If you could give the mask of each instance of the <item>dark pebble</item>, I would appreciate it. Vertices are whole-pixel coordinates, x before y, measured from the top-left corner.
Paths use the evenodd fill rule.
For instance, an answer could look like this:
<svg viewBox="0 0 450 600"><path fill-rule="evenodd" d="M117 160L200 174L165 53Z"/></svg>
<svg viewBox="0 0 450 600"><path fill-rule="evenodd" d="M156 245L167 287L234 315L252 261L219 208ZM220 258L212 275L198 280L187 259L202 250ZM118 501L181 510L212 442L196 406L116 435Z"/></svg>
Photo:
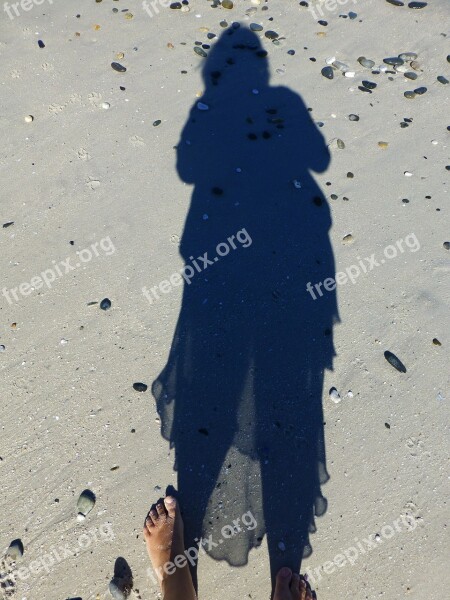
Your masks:
<svg viewBox="0 0 450 600"><path fill-rule="evenodd" d="M409 8L414 9L421 9L427 6L427 2L410 2L408 5Z"/></svg>
<svg viewBox="0 0 450 600"><path fill-rule="evenodd" d="M403 2L400 0L387 0L387 2L395 6L404 6L404 2Z"/></svg>
<svg viewBox="0 0 450 600"><path fill-rule="evenodd" d="M441 346L442 345L440 341L436 338L433 338L432 343L433 341L433 344L437 346Z"/></svg>
<svg viewBox="0 0 450 600"><path fill-rule="evenodd" d="M138 392L143 392L147 391L148 387L147 385L141 382L137 382L133 384L133 389Z"/></svg>
<svg viewBox="0 0 450 600"><path fill-rule="evenodd" d="M411 91L405 91L404 93L404 97L408 99L414 99L416 95L415 92Z"/></svg>
<svg viewBox="0 0 450 600"><path fill-rule="evenodd" d="M450 242L448 241L444 242L443 245L444 249L449 250L450 250Z"/></svg>
<svg viewBox="0 0 450 600"><path fill-rule="evenodd" d="M376 83L365 80L363 82L362 80L362 85L366 88L370 90L374 89L378 86L377 85Z"/></svg>
<svg viewBox="0 0 450 600"><path fill-rule="evenodd" d="M319 20L318 23L323 26L326 27L328 24L328 22L324 20Z"/></svg>
<svg viewBox="0 0 450 600"><path fill-rule="evenodd" d="M363 86L358 86L358 89L361 91L368 93L372 93L373 92L369 89Z"/></svg>
<svg viewBox="0 0 450 600"><path fill-rule="evenodd" d="M265 32L265 37L266 37L271 40L274 40L278 38L279 36L279 34L274 31L270 30Z"/></svg>
<svg viewBox="0 0 450 600"><path fill-rule="evenodd" d="M442 84L449 84L449 80L447 79L443 76L439 76L437 77L437 81L438 81Z"/></svg>
<svg viewBox="0 0 450 600"><path fill-rule="evenodd" d="M117 62L113 62L112 61L111 66L115 71L123 73L124 71L125 73L127 69L124 66Z"/></svg>
<svg viewBox="0 0 450 600"><path fill-rule="evenodd" d="M170 9L177 10L181 9L182 8L182 4L179 2L175 2L170 4Z"/></svg>
<svg viewBox="0 0 450 600"><path fill-rule="evenodd" d="M349 116L349 120L352 121L359 121L359 116L355 114L350 114Z"/></svg>
<svg viewBox="0 0 450 600"><path fill-rule="evenodd" d="M292 56L295 55L295 50L291 49L292 50L288 50L287 53L287 54Z"/></svg>
<svg viewBox="0 0 450 600"><path fill-rule="evenodd" d="M104 298L100 303L100 308L105 311L111 308L111 302L108 298Z"/></svg>
<svg viewBox="0 0 450 600"><path fill-rule="evenodd" d="M326 66L321 70L321 74L326 78L331 79L333 79L334 75L333 68L330 66Z"/></svg>
<svg viewBox="0 0 450 600"><path fill-rule="evenodd" d="M153 126L155 126L155 127L160 125L161 124L161 120L156 120L153 122Z"/></svg>
<svg viewBox="0 0 450 600"><path fill-rule="evenodd" d="M412 72L407 72L404 74L405 78L412 80L416 80L418 77L419 76L415 73L411 71Z"/></svg>
<svg viewBox="0 0 450 600"><path fill-rule="evenodd" d="M422 95L426 93L427 92L427 88L425 87L420 87L414 90L414 92L415 94Z"/></svg>
<svg viewBox="0 0 450 600"><path fill-rule="evenodd" d="M385 359L396 369L400 372L405 373L406 373L406 368L399 358L389 351L385 351L384 354Z"/></svg>
<svg viewBox="0 0 450 600"><path fill-rule="evenodd" d="M43 41L42 40L38 40L38 44L39 48L45 48L45 45Z"/></svg>
<svg viewBox="0 0 450 600"><path fill-rule="evenodd" d="M11 222L7 222L3 224L3 228L7 228L13 225L14 223L12 220Z"/></svg>
<svg viewBox="0 0 450 600"><path fill-rule="evenodd" d="M349 12L348 15L348 17L352 20L356 19L358 15L356 14L358 13L353 12Z"/></svg>
<svg viewBox="0 0 450 600"><path fill-rule="evenodd" d="M389 423L387 422L385 422L385 427L388 429L392 428L391 427Z"/></svg>
<svg viewBox="0 0 450 600"><path fill-rule="evenodd" d="M404 64L404 60L398 57L390 57L388 58L384 58L383 61L386 64L395 66L399 66Z"/></svg>

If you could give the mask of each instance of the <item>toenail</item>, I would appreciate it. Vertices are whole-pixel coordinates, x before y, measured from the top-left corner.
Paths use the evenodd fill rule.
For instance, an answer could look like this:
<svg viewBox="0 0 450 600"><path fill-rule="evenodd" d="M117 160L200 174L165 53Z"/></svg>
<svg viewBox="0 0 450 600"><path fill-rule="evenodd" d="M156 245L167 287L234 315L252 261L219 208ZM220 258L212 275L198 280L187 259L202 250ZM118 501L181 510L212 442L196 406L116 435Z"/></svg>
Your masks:
<svg viewBox="0 0 450 600"><path fill-rule="evenodd" d="M166 497L165 501L169 504L174 504L175 501L174 498L170 497Z"/></svg>
<svg viewBox="0 0 450 600"><path fill-rule="evenodd" d="M279 576L281 576L283 578L287 578L291 576L291 574L292 574L290 569L286 567L283 567L279 572Z"/></svg>

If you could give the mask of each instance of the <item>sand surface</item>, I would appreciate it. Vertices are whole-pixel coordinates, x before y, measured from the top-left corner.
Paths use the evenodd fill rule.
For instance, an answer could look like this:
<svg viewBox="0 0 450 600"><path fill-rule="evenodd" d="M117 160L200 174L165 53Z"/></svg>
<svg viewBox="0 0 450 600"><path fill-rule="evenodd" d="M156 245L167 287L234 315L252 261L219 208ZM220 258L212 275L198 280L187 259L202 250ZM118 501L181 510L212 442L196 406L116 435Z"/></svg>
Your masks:
<svg viewBox="0 0 450 600"><path fill-rule="evenodd" d="M205 0L192 0L186 12L157 5L151 17L139 1L47 1L0 12L1 167L0 242L1 269L0 326L1 413L0 468L2 482L0 525L2 553L17 537L24 543L24 553L15 566L3 560L0 570L6 582L8 569L25 567L6 597L18 600L110 598L107 591L117 557L126 559L135 579L131 598L157 598L158 590L150 578L141 532L145 512L167 485L177 485L173 451L161 434L151 385L166 363L181 304L182 286L177 286L151 305L141 290L155 286L184 266L178 250L193 189L177 175L175 149L190 111L204 89L201 73L204 59L193 52L195 41L213 45L206 33L222 34L221 21L262 24L261 43L268 52L272 86L284 86L302 97L332 154L326 171L312 175L328 201L333 223L329 234L337 271L343 272L374 254L379 265L336 288L340 322L334 326L334 371L326 370L322 394L329 482L322 487L329 506L311 538L313 552L301 565L313 575L319 600L396 598L443 600L449 590L448 471L450 250L442 245L450 240L448 114L450 85L437 81L438 75L450 79L448 28L450 12L447 0L432 0L421 10L395 6L382 0L349 1L324 12L325 27L295 0L235 1L231 11ZM202 555L199 566L200 599L269 598L268 554L265 538L259 548L250 550L247 564L238 568ZM404 51L418 54L417 81L410 81L401 73L372 73L356 61L362 55L379 65ZM83 488L94 490L96 506L83 523L76 521L76 501ZM320 75L329 56L346 63L356 76L346 77L336 70L332 81ZM406 365L406 374L395 370L382 355L388 349ZM41 558L61 547L69 548L66 554L45 568ZM403 92L425 86L426 93L407 100ZM358 89L364 79L378 84L371 94ZM263 35L273 29L281 39L278 46ZM235 82L243 96L251 94L246 81ZM342 566L331 563L339 553L351 558ZM146 382L149 390L138 394L131 385ZM97 303L109 297L112 307L104 312ZM110 68L114 60L127 68L123 74ZM334 403L328 391L334 387L341 397ZM375 535L376 543L370 548L361 541Z"/></svg>

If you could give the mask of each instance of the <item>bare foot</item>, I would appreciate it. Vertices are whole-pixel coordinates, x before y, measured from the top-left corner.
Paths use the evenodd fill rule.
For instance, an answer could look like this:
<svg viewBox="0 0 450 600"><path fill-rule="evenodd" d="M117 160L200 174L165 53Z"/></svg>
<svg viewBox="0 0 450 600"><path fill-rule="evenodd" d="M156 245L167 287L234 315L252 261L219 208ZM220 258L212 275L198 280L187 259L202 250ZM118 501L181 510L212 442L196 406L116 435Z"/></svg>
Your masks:
<svg viewBox="0 0 450 600"><path fill-rule="evenodd" d="M192 556L185 551L184 544L183 524L179 508L174 497L168 496L150 509L145 522L144 531L144 537L151 562L159 581L164 600L197 600L196 594L188 564L188 555L192 561Z"/></svg>
<svg viewBox="0 0 450 600"><path fill-rule="evenodd" d="M274 600L312 600L316 598L315 594L311 589L308 582L301 576L292 572L289 568L285 567L279 571L277 575L274 596Z"/></svg>

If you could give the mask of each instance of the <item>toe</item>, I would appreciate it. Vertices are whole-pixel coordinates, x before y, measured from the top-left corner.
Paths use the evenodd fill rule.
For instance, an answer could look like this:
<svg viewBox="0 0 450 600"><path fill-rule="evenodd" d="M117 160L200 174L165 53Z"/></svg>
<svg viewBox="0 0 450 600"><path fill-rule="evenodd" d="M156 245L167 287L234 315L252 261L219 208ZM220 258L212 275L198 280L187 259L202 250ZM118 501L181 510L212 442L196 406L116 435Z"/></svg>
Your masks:
<svg viewBox="0 0 450 600"><path fill-rule="evenodd" d="M275 593L274 597L281 600L289 597L290 593L290 585L292 576L292 572L288 567L283 567L278 573L276 579Z"/></svg>
<svg viewBox="0 0 450 600"><path fill-rule="evenodd" d="M290 587L292 594L293 592L293 596L296 600L299 596L300 582L300 577L298 574L294 573L292 576Z"/></svg>
<svg viewBox="0 0 450 600"><path fill-rule="evenodd" d="M157 511L153 508L152 508L149 513L149 516L155 526L158 522L158 515Z"/></svg>
<svg viewBox="0 0 450 600"><path fill-rule="evenodd" d="M299 587L300 593L299 598L300 596L300 600L306 600L308 588L306 583L304 579L302 579L301 578Z"/></svg>
<svg viewBox="0 0 450 600"><path fill-rule="evenodd" d="M167 496L164 500L164 504L170 517L175 519L177 503L175 498L171 496Z"/></svg>
<svg viewBox="0 0 450 600"><path fill-rule="evenodd" d="M164 506L162 503L158 503L156 506L156 510L160 518L166 516L166 511Z"/></svg>

